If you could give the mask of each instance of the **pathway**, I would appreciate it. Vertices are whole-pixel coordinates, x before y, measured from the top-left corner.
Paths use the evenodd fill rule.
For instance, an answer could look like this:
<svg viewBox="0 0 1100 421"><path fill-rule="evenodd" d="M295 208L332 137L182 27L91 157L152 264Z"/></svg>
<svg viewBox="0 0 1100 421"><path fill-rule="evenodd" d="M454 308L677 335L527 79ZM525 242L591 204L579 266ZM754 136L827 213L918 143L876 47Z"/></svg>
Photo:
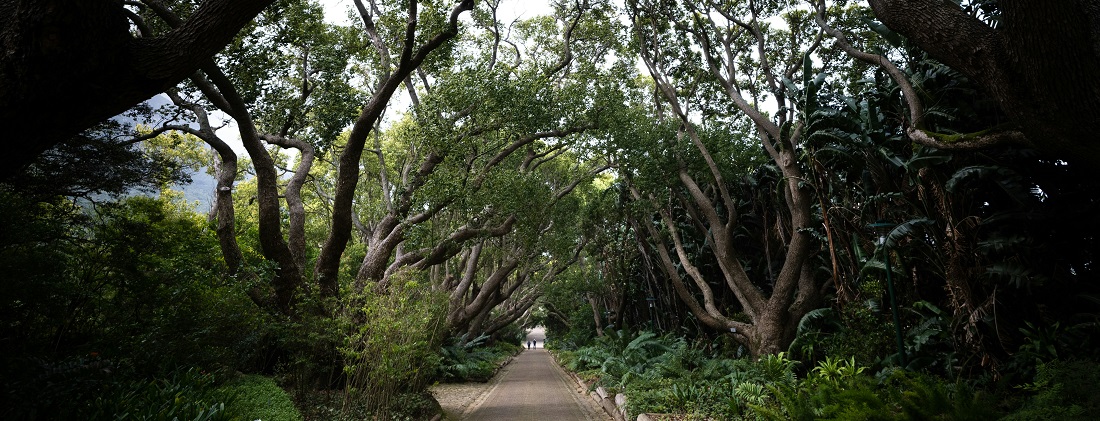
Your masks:
<svg viewBox="0 0 1100 421"><path fill-rule="evenodd" d="M499 374L500 378L489 392L467 410L462 419L474 421L534 420L577 421L603 421L611 419L563 372L544 348L545 333L540 327L529 332L527 340L535 340L539 346L535 349L526 349L518 356Z"/></svg>

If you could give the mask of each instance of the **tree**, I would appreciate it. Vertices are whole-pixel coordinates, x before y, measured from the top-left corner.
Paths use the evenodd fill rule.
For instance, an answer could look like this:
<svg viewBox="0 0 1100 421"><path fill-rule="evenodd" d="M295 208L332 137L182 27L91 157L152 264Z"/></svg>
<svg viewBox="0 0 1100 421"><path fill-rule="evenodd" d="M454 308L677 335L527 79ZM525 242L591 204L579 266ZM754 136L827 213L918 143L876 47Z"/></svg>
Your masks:
<svg viewBox="0 0 1100 421"><path fill-rule="evenodd" d="M131 28L143 24L142 19L132 8L161 3L155 0L124 7L123 2L102 0L73 3L60 1L8 0L0 3L0 43L5 46L0 56L0 121L8 130L4 162L0 167L0 178L6 178L19 171L44 150L173 86L186 78L230 42L239 31L273 0L212 0L201 2L175 30L151 37L141 37Z"/></svg>
<svg viewBox="0 0 1100 421"><path fill-rule="evenodd" d="M768 4L705 2L699 5L633 1L627 2L641 54L660 94L672 117L679 122L675 140L665 139L673 155L666 170L675 173L680 185L667 194L630 187L633 200L653 204L661 225L640 221L639 231L648 234L677 293L701 322L714 329L729 331L755 355L779 352L793 339L798 319L821 303L825 287L816 279L815 268L818 245L811 231L818 226L813 219L814 193L807 185L800 151L804 138L810 98L821 82L812 79L809 56L820 46L820 36L810 26L809 14ZM723 156L713 152L722 144L714 142L726 130L752 134L730 136L735 140L755 136L780 176L777 188L781 198L763 224L767 228L753 240L761 242L769 260L755 271L744 262L746 251L738 231L747 223L740 199L731 190L730 172ZM720 306L712 286L687 246L691 241L685 227L706 238L705 245L713 253L726 289L732 292L749 322L738 320ZM767 97L774 98L780 109L772 117L758 105ZM773 16L784 19L790 28L784 32L770 28L765 20ZM800 90L790 81L801 74L805 84ZM692 292L692 284L703 295L701 303ZM682 218L687 217L692 222L683 227ZM701 114L705 120L697 122L694 115ZM687 150L680 142L693 146Z"/></svg>
<svg viewBox="0 0 1100 421"><path fill-rule="evenodd" d="M603 94L613 89L624 63L605 68L602 59L617 41L612 37L593 37L582 43L557 26L553 17L542 16L516 23L518 38L473 36L461 38L451 70L421 73L411 113L375 139L375 148L361 162L375 181L359 188L354 222L364 249L353 292L369 287L387 289L391 278L407 270L431 271L433 282L452 294L449 325L455 332L494 333L524 315L542 293L542 288L572 263L571 252L578 241L568 216L558 215L579 185L582 189L595 174L606 169L601 158L583 153L581 146L602 130L598 123L615 109L614 98ZM567 11L572 20L562 19L562 28L572 21L577 32L602 28L606 5L577 4ZM570 48L592 48L593 54L580 58L561 58L562 50L545 49L545 45L578 44ZM516 48L516 54L503 61L485 44ZM482 27L491 28L496 20L481 14ZM437 75L430 83L424 73Z"/></svg>
<svg viewBox="0 0 1100 421"><path fill-rule="evenodd" d="M307 32L321 38L327 35L326 28L309 28L308 24L320 21L320 9L302 3L291 3L279 9L289 14L290 25L281 25L282 18L266 19L274 28L275 37L288 40L287 45L259 43L254 46L243 45L239 39L226 54L230 59L209 60L190 79L198 97L230 116L236 122L244 147L251 158L256 177L256 199L258 203L259 243L263 256L277 265L269 294L254 289L253 298L257 301L276 308L284 314L290 314L295 294L305 281L304 209L301 198L301 191L314 157L315 148L310 144L291 136L291 129L301 128L301 122L295 125L295 118L308 110L306 106L312 89L310 50L312 40L300 33ZM219 154L216 210L219 226L219 238L226 261L231 264L239 264L243 259L235 238L234 213L230 197L236 173L236 155L216 134L210 124L210 118L205 108L173 91L170 96L176 105L192 114L198 128L185 125L165 125L158 130L179 130L188 132L206 141ZM255 81L263 80L285 68L274 69L264 66L259 70L270 74L257 76L246 66L258 64L254 60L265 55L301 56L300 71L296 80L301 92L263 92ZM286 200L290 216L288 235L284 238L283 233L277 161L265 147L265 143L286 148L297 148L300 152L299 164L282 193ZM268 101L284 100L288 96L299 99L303 109L292 109L289 114L261 114L263 110L256 106L263 94ZM185 22L178 17L181 11L150 3L151 14L171 28L177 28ZM152 32L148 26L141 26L141 33ZM223 67L229 67L236 72L226 74ZM266 126L256 119L265 117L267 121Z"/></svg>
<svg viewBox="0 0 1100 421"><path fill-rule="evenodd" d="M353 227L353 203L360 176L360 164L368 137L375 128L392 95L427 58L433 52L459 34L458 19L460 14L473 8L473 0L463 0L455 5L445 17L440 16L439 28L435 30L430 38L421 41L417 35L419 14L416 1L408 2L406 14L406 28L404 34L399 37L400 45L395 63L388 47L383 43L375 43L375 47L382 58L381 77L373 94L353 124L339 159L336 184L332 202L332 223L329 235L322 246L314 271L316 280L324 293L335 296L337 289L340 260L351 238ZM366 27L373 40L378 40L371 29L374 25L372 15L358 1L357 5ZM427 171L431 167L421 167Z"/></svg>
<svg viewBox="0 0 1100 421"><path fill-rule="evenodd" d="M1100 136L1085 122L1094 121L1100 113L1100 83L1095 76L1100 70L1100 6L1089 0L1051 2L1038 0L945 2L936 0L869 0L876 16L888 27L901 34L930 55L976 82L1010 119L1001 127L993 127L985 136L1000 135L1007 138L1015 131L1039 149L1060 159L1094 165L1100 164Z"/></svg>

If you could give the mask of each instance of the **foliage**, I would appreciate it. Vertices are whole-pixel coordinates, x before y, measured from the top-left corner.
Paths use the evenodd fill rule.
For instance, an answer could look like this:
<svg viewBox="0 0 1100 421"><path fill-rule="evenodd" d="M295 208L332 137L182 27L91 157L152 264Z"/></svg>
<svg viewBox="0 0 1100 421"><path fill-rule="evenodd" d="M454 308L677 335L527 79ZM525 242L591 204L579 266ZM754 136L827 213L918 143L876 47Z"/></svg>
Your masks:
<svg viewBox="0 0 1100 421"><path fill-rule="evenodd" d="M502 364L520 351L521 347L511 343L503 342L497 342L491 345L486 342L490 338L484 335L468 340L465 335L450 339L448 343L441 348L441 359L436 377L439 381L454 383L471 381L484 382L490 380Z"/></svg>
<svg viewBox="0 0 1100 421"><path fill-rule="evenodd" d="M260 336L259 325L263 317L246 297L246 286L233 278L225 278L213 235L198 216L174 203L162 200L134 197L120 204L105 207L100 221L92 230L97 246L86 259L110 263L98 266L86 263L86 272L78 275L99 285L100 298L84 303L89 316L96 313L113 321L112 325L99 334L100 353L112 349L143 364L167 364L176 363L242 365L252 356L247 348Z"/></svg>
<svg viewBox="0 0 1100 421"><path fill-rule="evenodd" d="M349 399L343 391L329 390L310 390L297 394L295 399L305 421L339 421L380 420L409 421L427 419L441 412L440 408L428 392L412 393L402 393L392 398L392 406L387 412L382 412L372 406L369 401L362 399Z"/></svg>
<svg viewBox="0 0 1100 421"><path fill-rule="evenodd" d="M35 385L55 383L53 374L68 373L72 388L53 388L57 401L81 401L80 383L107 381L118 386L116 391L140 400L153 395L149 384L130 383L144 379L166 379L180 366L208 370L252 367L258 360L265 316L246 298L247 285L225 276L216 243L202 218L172 200L139 197L83 209L64 199L43 203L28 203L14 197L4 203L26 218L17 226L5 227L0 267L11 269L12 277L0 306L4 319L2 348L7 357L0 368L9 388L35 390ZM116 374L101 379L104 370Z"/></svg>
<svg viewBox="0 0 1100 421"><path fill-rule="evenodd" d="M91 419L125 419L132 417L139 420L162 421L185 419L204 421L227 420L238 419L238 415L227 409L227 402L232 405L232 396L213 387L213 376L194 369L188 369L169 378L133 383L123 390L104 393L103 397L96 400L95 409L89 414Z"/></svg>
<svg viewBox="0 0 1100 421"><path fill-rule="evenodd" d="M282 421L301 421L302 418L289 395L270 378L258 375L247 375L222 385L219 391L234 398L227 405L227 409L247 420Z"/></svg>
<svg viewBox="0 0 1100 421"><path fill-rule="evenodd" d="M813 367L803 371L798 361L791 360L786 353L768 355L754 362L744 359L731 359L712 354L683 340L642 333L634 336L598 340L596 344L571 352L559 352L559 360L569 368L594 375L597 383L626 393L631 418L643 412L681 414L709 419L739 420L744 419L989 419L1000 414L995 398L963 383L951 383L936 376L893 369L874 375L854 357L841 358L827 355ZM631 354L649 359L647 364L625 365ZM645 354L645 349L664 349L660 352Z"/></svg>
<svg viewBox="0 0 1100 421"><path fill-rule="evenodd" d="M442 343L446 297L423 283L419 273L407 270L399 279L394 279L388 291L376 291L368 287L362 294L347 294L344 313L341 317L347 332L338 350L344 361L344 372L347 377L347 398L351 401L363 401L366 407L383 416L404 411L402 397L410 393L415 394L425 391L440 364L439 349Z"/></svg>
<svg viewBox="0 0 1100 421"><path fill-rule="evenodd" d="M84 210L62 201L32 204L14 200L5 202L17 209L41 209L36 214L27 216L19 230L7 230L2 266L14 268L10 293L3 302L5 341L5 400L14 410L35 411L22 406L32 401L66 410L83 405L108 415L128 408L141 409L150 420L173 414L190 419L201 416L224 419L233 411L219 406L225 400L209 400L206 394L214 379L198 375L199 369L242 368L255 367L265 332L260 326L265 318L246 297L247 285L223 275L220 254L205 221L180 204L167 199L137 197ZM180 406L164 406L155 402L178 394ZM42 211L67 209L68 214Z"/></svg>
<svg viewBox="0 0 1100 421"><path fill-rule="evenodd" d="M27 415L140 402L153 418L188 412L196 418L230 416L233 405L203 394L213 384L185 369L278 370L326 412L310 412L313 418L401 417L399 407L428 408L423 388L431 380L486 379L515 346L467 337L444 343L447 277L460 272L469 243L449 238L460 229L485 229L513 215L518 220L505 236L474 235L490 261L515 257L525 263L512 274L536 278L553 270L581 243L580 265L515 289L517 299L490 304L485 313L495 318L522 296L534 301L562 363L631 396L632 410L679 411L717 418L977 417L989 415L988 399L971 386L1017 390L1029 396L1014 418L1091 415L1097 405L1076 392L1094 389L1100 327L1096 282L1100 197L1093 168L1062 161L1013 144L949 152L911 143L906 132L915 128L898 85L879 68L851 60L814 26L811 13L792 3L626 1L638 36L628 41L612 1L555 4L555 15L519 20L505 32L479 1L472 21L404 81L416 108L373 127L374 143L349 148L347 128L397 61L408 23L400 2L371 4L376 33L325 23L322 9L312 1L287 0L269 8L207 68L171 91L200 110L223 108L242 128L306 141L320 154L302 190L306 223L280 210L293 157L270 146L270 189L265 194L243 156L234 195L237 219L218 226L169 196L113 199L182 182L201 159L192 135L169 133L138 143L132 123L201 125L177 119L193 110L156 114L145 105L56 146L0 187L0 270L6 281L0 300L0 377L5 380L3 407ZM896 60L926 105L924 129L939 140L960 140L1013 124L966 76L938 62L877 21L864 5L840 1L825 13L856 47ZM337 154L365 147L354 205L356 237L338 259L343 281L356 279L356 265L383 240L395 248L377 260L395 265L383 284L358 279L338 298L321 296L308 274L332 225ZM767 308L783 309L774 343L788 350L753 362L729 357L754 346L745 329L731 333L686 308L691 299L710 299L703 308L737 324L760 318L744 294L772 295L782 273L805 275L791 290L813 295ZM439 31L453 2L422 2L413 37L420 41ZM294 305L273 317L267 294L281 270L298 276ZM302 234L301 272L274 262L273 246L288 246L279 229ZM226 268L215 233L236 226L245 267ZM154 8L127 3L136 29L146 23L154 36L169 30ZM897 327L887 314L885 274L893 275L902 319ZM1000 10L993 0L961 3L996 27ZM908 372L878 371L900 362L891 333L901 328ZM661 80L639 77L634 62L646 51ZM897 223L879 245L866 226L876 220ZM408 260L445 245L432 263L405 272ZM672 279L696 271L687 293L673 291ZM196 2L173 2L172 9L186 18ZM740 277L752 284L740 292L721 287ZM258 199L265 204L265 240L260 240ZM181 397L179 408L155 404L171 393ZM243 388L274 397L272 383ZM308 389L346 387L346 397ZM590 172L611 166L593 188ZM107 389L120 401L94 400ZM419 176L429 155L440 161ZM729 243L717 245L716 234L729 231ZM773 104L777 109L754 113L758 104ZM573 195L555 197L575 180ZM789 252L792 237L806 248ZM215 89L198 85L227 79Z"/></svg>
<svg viewBox="0 0 1100 421"><path fill-rule="evenodd" d="M629 416L634 417L645 412L691 414L718 419L736 419L749 411L747 403L762 402L768 396L767 385L793 383L795 363L783 354L769 356L756 363L743 359L733 359L707 353L701 346L670 335L658 336L651 332L642 332L632 336L624 331L615 331L589 345L572 352L559 352L559 359L567 368L594 376L596 385L602 385L627 394Z"/></svg>
<svg viewBox="0 0 1100 421"><path fill-rule="evenodd" d="M109 198L118 198L136 191L151 193L168 184L191 182L187 164L175 159L171 151L164 148L151 148L120 140L133 131L128 125L113 120L101 123L92 129L58 144L40 155L29 167L0 183L3 187L19 194L28 200L48 200L60 196L98 200ZM150 118L148 107L139 107L131 111L132 117Z"/></svg>
<svg viewBox="0 0 1100 421"><path fill-rule="evenodd" d="M215 375L195 369L176 369L161 377L143 378L127 371L127 367L106 360L94 358L75 358L54 363L38 362L37 376L21 382L6 384L5 408L2 414L5 419L66 419L111 420L130 419L156 421L168 421L180 419L203 421L240 420L242 414L234 409L235 396L230 391L215 387Z"/></svg>
<svg viewBox="0 0 1100 421"><path fill-rule="evenodd" d="M941 419L976 420L991 419L998 415L994 403L987 395L974 392L965 385L947 383L933 376L914 374L899 370L885 373L884 377L877 379L861 373L860 367L849 365L851 361L840 363L842 373L839 377L823 374L832 370L836 364L824 362L815 370L819 375L802 380L797 383L771 388L775 398L767 400L764 404L752 406L754 413L765 419L782 420L838 419L861 419L906 420Z"/></svg>
<svg viewBox="0 0 1100 421"><path fill-rule="evenodd" d="M1100 364L1089 361L1062 361L1058 360L1039 364L1035 378L1033 382L1023 385L1022 389L1030 395L1017 410L1008 415L1003 419L1016 421L1031 420L1078 420L1093 419L1100 411L1100 399L1095 392L1100 385Z"/></svg>
<svg viewBox="0 0 1100 421"><path fill-rule="evenodd" d="M892 331L884 327L884 323L889 323L888 313L881 312L877 301L869 300L863 303L853 303L840 309L824 308L809 312L800 322L796 337L788 351L793 357L811 364L815 364L830 356L845 356L870 363L879 364L890 354L897 352Z"/></svg>

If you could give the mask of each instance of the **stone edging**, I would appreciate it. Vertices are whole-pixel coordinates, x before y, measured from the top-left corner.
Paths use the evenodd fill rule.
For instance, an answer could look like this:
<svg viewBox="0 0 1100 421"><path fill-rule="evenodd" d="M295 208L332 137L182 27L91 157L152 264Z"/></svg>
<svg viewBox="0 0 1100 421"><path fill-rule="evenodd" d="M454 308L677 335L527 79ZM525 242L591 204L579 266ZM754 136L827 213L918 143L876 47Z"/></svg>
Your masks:
<svg viewBox="0 0 1100 421"><path fill-rule="evenodd" d="M626 421L627 414L626 403L626 396L621 393L612 396L601 386L594 389L589 395L607 414L617 421ZM591 390L591 385L587 383L576 374L565 369L557 360L556 354L551 353L555 362L561 369L570 378L583 390Z"/></svg>

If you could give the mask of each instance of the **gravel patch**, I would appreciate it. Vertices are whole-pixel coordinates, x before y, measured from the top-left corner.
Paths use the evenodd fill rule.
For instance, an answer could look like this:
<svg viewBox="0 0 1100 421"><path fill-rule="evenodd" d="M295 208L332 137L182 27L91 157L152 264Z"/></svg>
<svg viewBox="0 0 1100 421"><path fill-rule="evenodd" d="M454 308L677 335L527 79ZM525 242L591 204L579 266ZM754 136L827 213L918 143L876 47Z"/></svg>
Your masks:
<svg viewBox="0 0 1100 421"><path fill-rule="evenodd" d="M429 387L430 391L440 404L444 412L444 420L456 421L460 420L463 413L476 401L491 390L498 376L489 382L482 383L478 382L461 383L439 384Z"/></svg>

